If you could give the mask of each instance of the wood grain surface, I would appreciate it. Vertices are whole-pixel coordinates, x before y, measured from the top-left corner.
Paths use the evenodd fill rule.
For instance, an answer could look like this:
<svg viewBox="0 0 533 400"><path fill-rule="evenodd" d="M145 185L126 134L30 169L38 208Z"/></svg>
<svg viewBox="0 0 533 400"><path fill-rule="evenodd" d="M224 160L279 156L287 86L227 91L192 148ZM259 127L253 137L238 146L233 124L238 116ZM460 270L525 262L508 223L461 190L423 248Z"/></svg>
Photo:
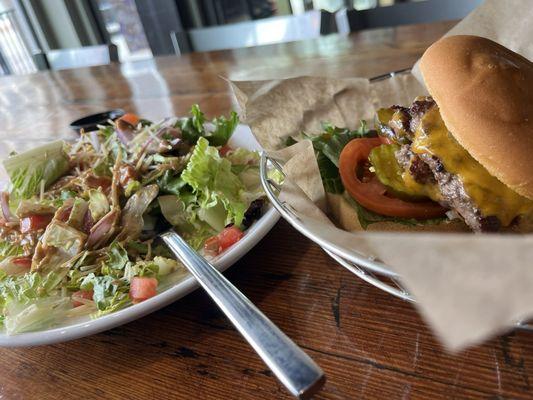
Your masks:
<svg viewBox="0 0 533 400"><path fill-rule="evenodd" d="M227 272L228 278L323 367L329 380L316 399L428 399L471 398L475 399L532 398L533 334L518 331L456 355L445 354L412 306L361 281L330 259L320 248L280 221L264 240ZM72 135L68 128L69 122L85 114L117 107L154 119L171 115L183 115L195 101L211 116L229 112L231 104L226 85L221 76L233 79L260 79L301 75L356 76L373 76L410 66L430 44L452 27L450 22L360 32L349 36L330 35L317 40L256 48L160 58L153 61L5 78L0 78L0 139L34 142ZM0 349L0 399L290 399L288 395L202 291L198 291L153 314L113 330L69 343L27 349Z"/></svg>

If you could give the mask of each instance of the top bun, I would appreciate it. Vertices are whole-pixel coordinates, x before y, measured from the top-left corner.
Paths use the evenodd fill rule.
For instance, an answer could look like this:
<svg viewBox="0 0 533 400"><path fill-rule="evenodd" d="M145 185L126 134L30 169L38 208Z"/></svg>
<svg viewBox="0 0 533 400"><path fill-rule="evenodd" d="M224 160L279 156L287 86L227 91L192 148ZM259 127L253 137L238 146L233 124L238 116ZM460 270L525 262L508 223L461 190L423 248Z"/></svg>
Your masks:
<svg viewBox="0 0 533 400"><path fill-rule="evenodd" d="M461 35L446 37L433 44L422 57L420 67L428 89L438 105L443 119L448 129L458 142L481 164L495 177L522 196L533 199L533 63L520 55L488 39L482 37Z"/></svg>

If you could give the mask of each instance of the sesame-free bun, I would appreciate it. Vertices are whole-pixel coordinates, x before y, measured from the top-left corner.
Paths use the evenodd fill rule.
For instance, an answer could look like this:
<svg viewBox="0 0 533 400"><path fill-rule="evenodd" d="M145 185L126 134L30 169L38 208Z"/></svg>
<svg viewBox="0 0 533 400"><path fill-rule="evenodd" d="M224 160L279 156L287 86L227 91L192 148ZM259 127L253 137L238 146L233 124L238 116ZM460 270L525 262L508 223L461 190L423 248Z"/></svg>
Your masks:
<svg viewBox="0 0 533 400"><path fill-rule="evenodd" d="M420 65L423 77L429 91L438 105L443 119L449 131L466 150L495 177L521 195L533 200L533 64L529 60L489 39L473 36L460 35L447 37L435 42L423 55Z"/></svg>

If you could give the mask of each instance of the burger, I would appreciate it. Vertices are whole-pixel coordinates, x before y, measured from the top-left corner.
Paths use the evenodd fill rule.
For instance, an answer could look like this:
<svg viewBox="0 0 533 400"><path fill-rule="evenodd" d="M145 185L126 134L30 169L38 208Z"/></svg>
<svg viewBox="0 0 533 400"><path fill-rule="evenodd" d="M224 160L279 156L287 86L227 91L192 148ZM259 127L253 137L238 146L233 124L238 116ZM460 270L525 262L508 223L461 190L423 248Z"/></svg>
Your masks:
<svg viewBox="0 0 533 400"><path fill-rule="evenodd" d="M528 59L486 38L462 35L443 38L431 46L422 57L420 64L421 72L430 96L416 98L409 107L397 105L377 111L375 128L377 136L353 139L341 151L338 167L345 191L363 208L377 214L394 218L414 219L421 222L438 219L458 219L475 232L490 232L515 229L533 213L533 65Z"/></svg>

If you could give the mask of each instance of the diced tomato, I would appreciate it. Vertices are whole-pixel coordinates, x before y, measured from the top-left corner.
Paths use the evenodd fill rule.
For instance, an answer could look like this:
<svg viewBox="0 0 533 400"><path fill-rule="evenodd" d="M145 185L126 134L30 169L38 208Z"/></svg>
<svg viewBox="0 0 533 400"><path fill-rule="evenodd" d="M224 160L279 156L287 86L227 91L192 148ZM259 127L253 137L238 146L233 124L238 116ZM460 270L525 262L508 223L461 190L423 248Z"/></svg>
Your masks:
<svg viewBox="0 0 533 400"><path fill-rule="evenodd" d="M127 113L118 119L119 122L124 122L132 126L133 127L137 126L140 120L140 118L135 114L131 113Z"/></svg>
<svg viewBox="0 0 533 400"><path fill-rule="evenodd" d="M227 145L222 146L219 150L219 154L221 157L225 157L227 154L229 152L233 150L230 146L226 144Z"/></svg>
<svg viewBox="0 0 533 400"><path fill-rule="evenodd" d="M93 291L91 290L80 290L72 294L71 298L73 305L73 307L77 307L85 304L86 303L81 300L85 299L88 300L92 300L93 298Z"/></svg>
<svg viewBox="0 0 533 400"><path fill-rule="evenodd" d="M227 227L217 235L212 237L208 238L204 244L204 252L208 255L215 256L219 254L231 246L239 241L244 235L243 231L234 225Z"/></svg>
<svg viewBox="0 0 533 400"><path fill-rule="evenodd" d="M20 224L20 228L22 233L26 233L43 229L49 224L52 219L53 215L49 214L36 214L28 216L21 219Z"/></svg>
<svg viewBox="0 0 533 400"><path fill-rule="evenodd" d="M135 277L131 279L130 286L130 297L134 303L140 302L152 297L156 295L158 282L156 278L140 277Z"/></svg>
<svg viewBox="0 0 533 400"><path fill-rule="evenodd" d="M18 266L30 269L31 267L32 261L31 257L27 256L20 256L22 257L17 257L11 260L12 263Z"/></svg>
<svg viewBox="0 0 533 400"><path fill-rule="evenodd" d="M380 138L362 138L360 139L354 139L346 145L341 153L339 161L339 170L342 182L347 192L360 204L364 207L379 214L393 217L423 219L434 218L439 217L444 215L446 211L443 207L433 201L417 202L411 202L388 196L387 195L387 187L382 184L375 176L365 176L366 179L359 179L357 172L360 167L367 163L370 151L375 147L379 146L383 143Z"/></svg>
<svg viewBox="0 0 533 400"><path fill-rule="evenodd" d="M228 248L239 241L244 235L243 231L241 231L237 226L231 226L226 228L221 232L220 232L218 236L219 240L219 252L221 252Z"/></svg>

